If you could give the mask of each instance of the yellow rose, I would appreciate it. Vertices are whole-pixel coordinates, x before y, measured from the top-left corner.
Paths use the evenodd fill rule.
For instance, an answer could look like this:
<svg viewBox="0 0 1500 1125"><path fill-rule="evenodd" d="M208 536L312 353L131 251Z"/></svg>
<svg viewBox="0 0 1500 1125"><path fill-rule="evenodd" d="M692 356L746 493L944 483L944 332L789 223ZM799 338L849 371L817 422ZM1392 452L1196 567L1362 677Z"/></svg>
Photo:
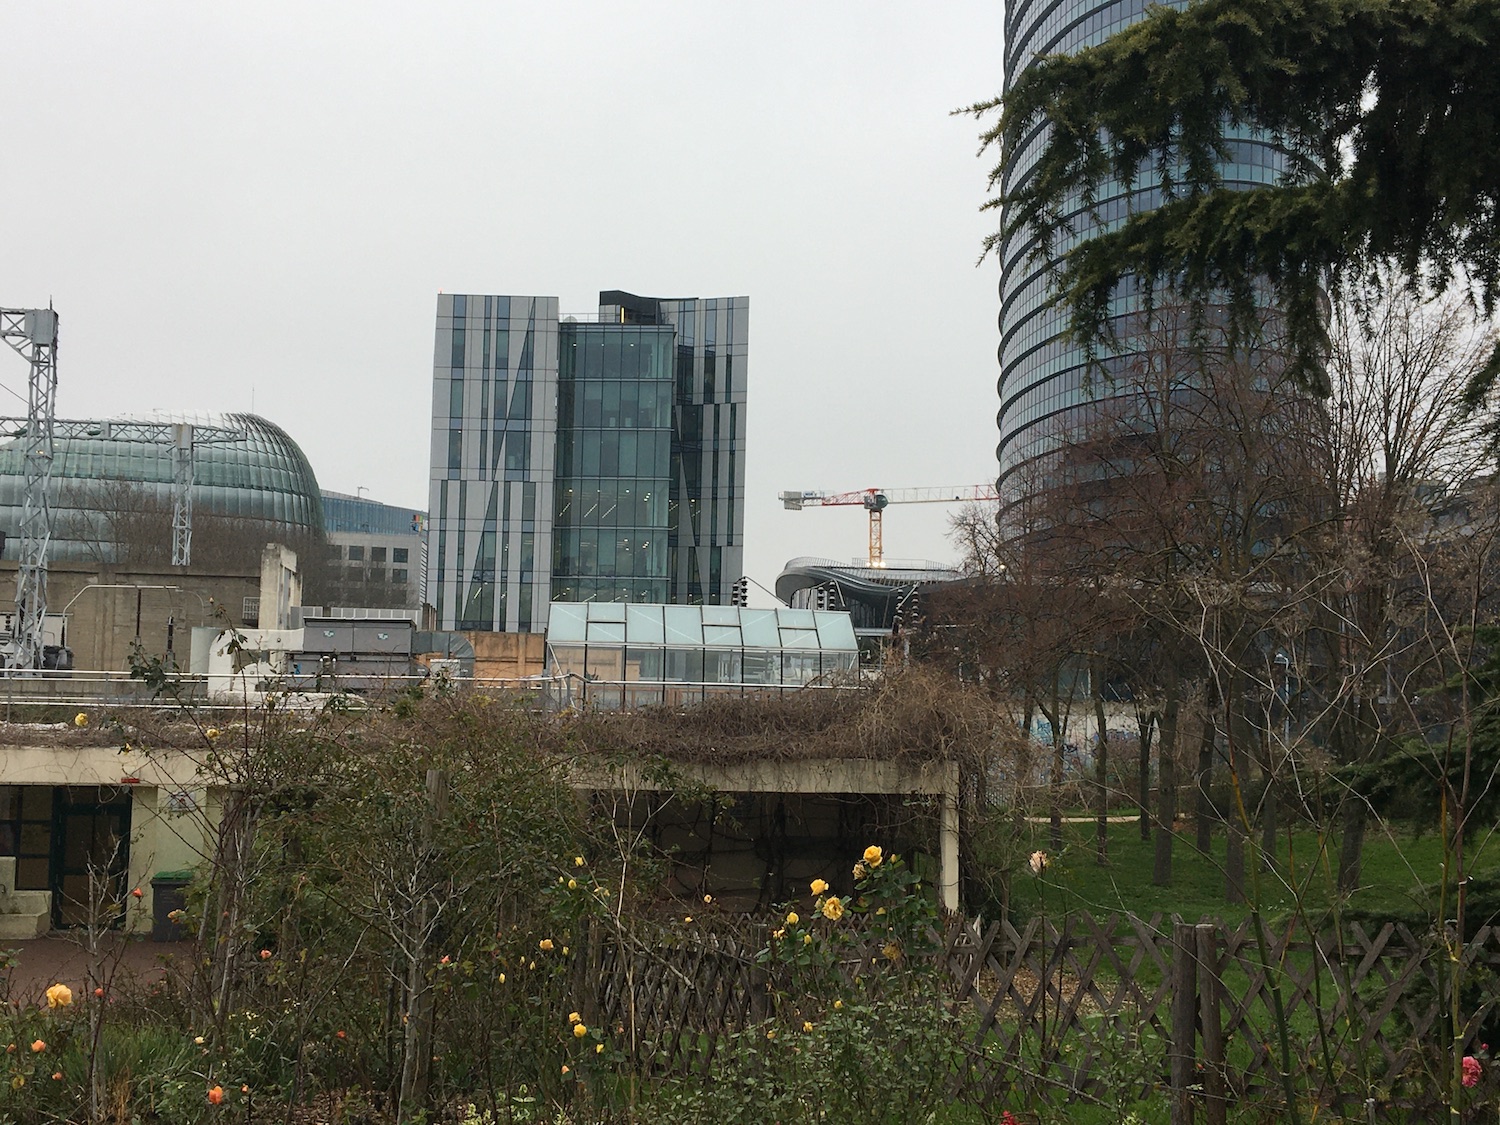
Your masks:
<svg viewBox="0 0 1500 1125"><path fill-rule="evenodd" d="M829 889L829 885L823 879L815 879L810 885L811 893L815 895L822 895Z"/></svg>
<svg viewBox="0 0 1500 1125"><path fill-rule="evenodd" d="M581 867L585 865L585 859L581 856L575 856L574 862L576 867Z"/></svg>
<svg viewBox="0 0 1500 1125"><path fill-rule="evenodd" d="M570 1025L578 1025L581 1021L581 1014L575 1011L569 1014L568 1019Z"/></svg>
<svg viewBox="0 0 1500 1125"><path fill-rule="evenodd" d="M803 1028L804 1032L813 1032L813 1025L811 1021L804 1021Z"/></svg>
<svg viewBox="0 0 1500 1125"><path fill-rule="evenodd" d="M74 723L75 727L82 729L87 727L89 723L88 716L84 713L80 712L75 716Z"/></svg>
<svg viewBox="0 0 1500 1125"><path fill-rule="evenodd" d="M804 945L810 945L813 941L813 936L810 932L804 934L803 941Z"/></svg>
<svg viewBox="0 0 1500 1125"><path fill-rule="evenodd" d="M779 940L785 937L785 928L781 928L774 931L772 934L773 939Z"/></svg>
<svg viewBox="0 0 1500 1125"><path fill-rule="evenodd" d="M588 1027L584 1024L580 1022L573 1025L573 1036L580 1039L584 1037L588 1034Z"/></svg>
<svg viewBox="0 0 1500 1125"><path fill-rule="evenodd" d="M605 1046L602 1042L595 1045L596 1054L602 1054L605 1048Z"/></svg>
<svg viewBox="0 0 1500 1125"><path fill-rule="evenodd" d="M895 961L899 960L902 954L901 945L897 942L893 941L885 945L882 950L883 954L888 960Z"/></svg>
<svg viewBox="0 0 1500 1125"><path fill-rule="evenodd" d="M766 1038L769 1040L774 1040L776 1037L776 1031L773 1029L771 1029L766 1032Z"/></svg>
<svg viewBox="0 0 1500 1125"><path fill-rule="evenodd" d="M842 1010L843 1006L843 1001L840 999L836 999L833 1005L835 1010Z"/></svg>
<svg viewBox="0 0 1500 1125"><path fill-rule="evenodd" d="M45 994L48 1007L53 1008L65 1007L71 1005L73 1001L73 996L71 990L66 984L56 983L46 990Z"/></svg>
<svg viewBox="0 0 1500 1125"><path fill-rule="evenodd" d="M567 885L568 889L572 890L576 890L578 885L576 879L571 879L571 878L567 880Z"/></svg>
<svg viewBox="0 0 1500 1125"><path fill-rule="evenodd" d="M878 867L881 863L883 859L883 852L882 848L876 845L868 846L863 854L863 861L871 868Z"/></svg>
<svg viewBox="0 0 1500 1125"><path fill-rule="evenodd" d="M204 732L207 739L214 740L220 736L220 730L215 727L209 727Z"/></svg>
<svg viewBox="0 0 1500 1125"><path fill-rule="evenodd" d="M799 916L795 911L787 913L786 922L789 925L796 925L800 920Z"/></svg>
<svg viewBox="0 0 1500 1125"><path fill-rule="evenodd" d="M865 878L867 874L867 870L863 862L858 862L853 869L853 875L856 880Z"/></svg>
<svg viewBox="0 0 1500 1125"><path fill-rule="evenodd" d="M554 948L554 944L550 938L544 938L539 941L539 949L545 952L551 952Z"/></svg>
<svg viewBox="0 0 1500 1125"><path fill-rule="evenodd" d="M823 916L831 921L838 922L842 917L845 910L843 901L837 897L830 897L824 903L822 909Z"/></svg>

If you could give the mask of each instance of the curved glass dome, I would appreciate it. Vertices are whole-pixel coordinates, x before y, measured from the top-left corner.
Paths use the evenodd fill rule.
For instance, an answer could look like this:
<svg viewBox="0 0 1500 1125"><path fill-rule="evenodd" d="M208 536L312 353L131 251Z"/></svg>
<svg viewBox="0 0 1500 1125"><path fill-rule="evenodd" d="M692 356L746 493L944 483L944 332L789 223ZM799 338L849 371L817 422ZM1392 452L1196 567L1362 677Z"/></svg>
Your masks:
<svg viewBox="0 0 1500 1125"><path fill-rule="evenodd" d="M236 441L205 433L195 444L192 494L194 558L217 537L300 540L321 535L323 522L319 484L307 459L295 441L279 427L258 415L240 413L223 415L156 415L88 424L84 436L56 436L50 493L53 529L49 558L141 563L166 562L170 554L174 471L171 441L150 441L129 423L183 424L234 429L242 434ZM4 558L17 558L24 491L24 441L12 430L0 437L0 528L6 535Z"/></svg>

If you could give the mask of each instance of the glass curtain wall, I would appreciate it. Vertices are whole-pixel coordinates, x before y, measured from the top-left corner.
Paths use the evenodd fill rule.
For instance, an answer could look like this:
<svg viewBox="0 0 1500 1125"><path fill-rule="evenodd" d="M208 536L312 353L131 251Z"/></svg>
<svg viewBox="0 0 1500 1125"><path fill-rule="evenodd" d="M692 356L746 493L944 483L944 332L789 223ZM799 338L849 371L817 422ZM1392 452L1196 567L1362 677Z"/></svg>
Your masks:
<svg viewBox="0 0 1500 1125"><path fill-rule="evenodd" d="M1161 342L1132 334L1126 319L1139 312L1139 302L1129 290L1117 297L1111 311L1121 338L1115 355L1103 357L1103 369L1091 369L1084 350L1067 337L1067 309L1051 304L1050 261L1033 259L1030 237L1024 233L1007 240L1001 249L999 380L998 445L999 481L1004 503L1013 502L1038 483L1024 474L1008 486L1007 481L1020 469L1070 437L1079 436L1096 418L1101 400L1120 397L1125 389L1111 380L1130 373L1138 357ZM1071 53L1098 44L1141 18L1156 0L1008 0L1006 14L1006 91L1034 57ZM1115 182L1103 186L1091 206L1080 199L1068 218L1072 231L1054 249L1058 256L1080 240L1120 227L1131 214L1152 209L1161 202L1159 189ZM1226 160L1219 167L1226 187L1243 190L1276 183L1289 170L1287 154L1270 139L1242 129L1231 131ZM1006 172L1001 190L1009 192L1028 176L1046 138L1040 127L1024 144ZM1154 168L1142 171L1142 181L1154 185ZM1167 0L1167 7L1182 7L1185 0Z"/></svg>
<svg viewBox="0 0 1500 1125"><path fill-rule="evenodd" d="M556 477L552 597L555 602L594 601L660 603L669 600L668 509L672 439L674 330L669 326L641 326L564 322L560 328Z"/></svg>

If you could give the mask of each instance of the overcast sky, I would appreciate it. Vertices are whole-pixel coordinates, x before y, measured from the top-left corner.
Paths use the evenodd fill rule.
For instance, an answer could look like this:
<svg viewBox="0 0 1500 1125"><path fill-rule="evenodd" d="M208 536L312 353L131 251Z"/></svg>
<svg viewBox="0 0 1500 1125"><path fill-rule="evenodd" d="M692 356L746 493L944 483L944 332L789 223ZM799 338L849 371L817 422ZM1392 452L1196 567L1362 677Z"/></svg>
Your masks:
<svg viewBox="0 0 1500 1125"><path fill-rule="evenodd" d="M595 312L599 289L618 288L653 296L750 296L746 569L767 587L791 556L863 557L867 523L859 509L782 511L777 492L981 483L994 477L996 266L974 264L991 218L979 213L989 160L976 158L976 123L948 112L999 90L1001 2L677 3L144 3L5 3L1 8L0 307L56 305L61 319L58 413L69 418L151 410L257 411L287 429L307 453L323 487L425 509L435 295L440 292L558 295L563 312ZM948 559L947 505L910 505L886 513L887 557ZM0 355L0 386L25 395L25 364ZM0 413L23 412L25 403L0 390Z"/></svg>

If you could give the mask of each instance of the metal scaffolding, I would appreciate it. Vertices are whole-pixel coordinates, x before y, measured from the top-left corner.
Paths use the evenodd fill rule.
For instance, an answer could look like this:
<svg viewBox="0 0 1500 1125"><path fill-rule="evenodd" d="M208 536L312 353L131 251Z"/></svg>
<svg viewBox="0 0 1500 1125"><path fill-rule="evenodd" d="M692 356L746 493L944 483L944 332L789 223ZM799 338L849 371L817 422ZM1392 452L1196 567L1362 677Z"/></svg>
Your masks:
<svg viewBox="0 0 1500 1125"><path fill-rule="evenodd" d="M21 526L20 562L17 580L14 650L11 667L39 670L43 665L46 604L47 555L52 530L49 502L49 487L54 451L54 427L57 380L56 357L58 337L58 315L50 309L0 309L0 337L29 362L29 372L25 442L25 488Z"/></svg>

